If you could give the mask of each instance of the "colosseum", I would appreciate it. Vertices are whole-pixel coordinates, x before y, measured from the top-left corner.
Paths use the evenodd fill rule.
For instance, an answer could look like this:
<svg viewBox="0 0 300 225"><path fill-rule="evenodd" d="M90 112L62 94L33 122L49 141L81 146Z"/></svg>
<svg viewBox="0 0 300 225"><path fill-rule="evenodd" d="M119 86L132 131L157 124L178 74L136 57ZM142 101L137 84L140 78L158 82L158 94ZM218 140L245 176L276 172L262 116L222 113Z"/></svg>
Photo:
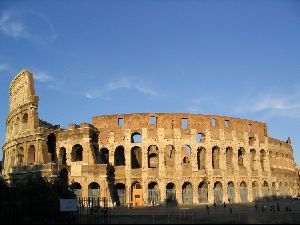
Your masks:
<svg viewBox="0 0 300 225"><path fill-rule="evenodd" d="M72 124L64 128L39 119L38 112L38 106L39 98L35 94L33 74L27 70L23 70L12 80L9 90L9 111L6 122L6 138L3 147L3 168L2 175L12 183L21 182L28 175L40 174L52 180L57 177L66 178L77 196L105 199L109 205L125 205L130 204L134 206L164 204L175 202L180 205L195 205L213 203L233 202L237 203L250 202L258 198L274 198L291 196L299 194L299 182L298 169L293 157L293 151L289 137L286 142L269 137L266 123L249 120L223 116L181 113L149 113L102 115L93 117L91 123Z"/></svg>

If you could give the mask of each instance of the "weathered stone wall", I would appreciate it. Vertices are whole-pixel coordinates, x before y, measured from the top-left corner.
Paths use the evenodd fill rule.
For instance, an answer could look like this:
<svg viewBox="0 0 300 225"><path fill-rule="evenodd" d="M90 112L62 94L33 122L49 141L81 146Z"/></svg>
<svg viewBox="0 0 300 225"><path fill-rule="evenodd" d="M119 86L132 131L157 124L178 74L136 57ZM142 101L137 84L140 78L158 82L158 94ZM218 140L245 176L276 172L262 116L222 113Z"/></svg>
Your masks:
<svg viewBox="0 0 300 225"><path fill-rule="evenodd" d="M107 199L111 202L115 201L116 188L124 194L123 202L141 204L165 203L170 195L174 196L179 204L195 204L229 201L240 202L251 201L256 197L296 195L299 191L299 173L293 157L293 151L290 140L285 142L268 137L267 127L266 123L223 116L180 113L152 113L107 115L92 117L92 124L83 123L79 125L73 124L66 128L62 128L58 125L54 126L38 119L38 99L35 95L32 74L25 70L20 72L12 82L10 89L10 111L7 118L7 126L6 141L3 147L3 175L9 177L14 181L20 179L24 174L38 172L50 178L61 175L62 171L67 171L70 183L77 184L83 197L96 196ZM91 189L99 187L99 193Z"/></svg>

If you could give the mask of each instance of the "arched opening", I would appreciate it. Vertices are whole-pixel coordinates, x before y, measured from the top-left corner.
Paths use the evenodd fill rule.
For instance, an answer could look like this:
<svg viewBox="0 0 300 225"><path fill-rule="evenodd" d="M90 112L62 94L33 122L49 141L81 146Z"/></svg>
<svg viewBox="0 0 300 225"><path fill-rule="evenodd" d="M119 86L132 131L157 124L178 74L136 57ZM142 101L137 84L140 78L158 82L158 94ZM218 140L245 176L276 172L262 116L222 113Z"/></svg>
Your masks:
<svg viewBox="0 0 300 225"><path fill-rule="evenodd" d="M131 168L133 169L142 168L142 149L139 147L136 146L131 149Z"/></svg>
<svg viewBox="0 0 300 225"><path fill-rule="evenodd" d="M132 190L132 194L131 196L132 202L134 206L142 206L143 204L143 192L141 184L138 182L134 183L133 184L131 190Z"/></svg>
<svg viewBox="0 0 300 225"><path fill-rule="evenodd" d="M160 193L158 184L156 182L152 182L148 184L148 203L152 205L158 205L160 202Z"/></svg>
<svg viewBox="0 0 300 225"><path fill-rule="evenodd" d="M233 149L231 147L227 147L226 150L226 165L227 169L233 170Z"/></svg>
<svg viewBox="0 0 300 225"><path fill-rule="evenodd" d="M241 181L240 188L240 199L242 203L248 202L248 191L246 183L243 181L242 183Z"/></svg>
<svg viewBox="0 0 300 225"><path fill-rule="evenodd" d="M64 182L68 183L68 170L65 168L61 170L59 174L59 179L63 180Z"/></svg>
<svg viewBox="0 0 300 225"><path fill-rule="evenodd" d="M212 168L215 169L219 169L219 165L220 153L220 148L216 146L212 148Z"/></svg>
<svg viewBox="0 0 300 225"><path fill-rule="evenodd" d="M240 168L244 168L244 159L245 151L241 146L238 150L238 165Z"/></svg>
<svg viewBox="0 0 300 225"><path fill-rule="evenodd" d="M27 164L28 164L30 165L35 163L35 156L36 150L34 146L32 145L31 145L28 150L27 160Z"/></svg>
<svg viewBox="0 0 300 225"><path fill-rule="evenodd" d="M227 190L228 198L228 202L230 203L234 203L235 201L235 189L234 184L231 180L230 182L228 182Z"/></svg>
<svg viewBox="0 0 300 225"><path fill-rule="evenodd" d="M66 149L63 147L61 147L59 153L59 163L63 164L64 166L66 164L67 158L66 153Z"/></svg>
<svg viewBox="0 0 300 225"><path fill-rule="evenodd" d="M219 181L215 183L214 186L214 202L217 203L223 203L223 187L221 183L221 181L220 183Z"/></svg>
<svg viewBox="0 0 300 225"><path fill-rule="evenodd" d="M83 149L81 145L77 144L72 147L71 160L72 162L81 161L83 160Z"/></svg>
<svg viewBox="0 0 300 225"><path fill-rule="evenodd" d="M280 181L279 186L279 195L281 199L284 195L283 185Z"/></svg>
<svg viewBox="0 0 300 225"><path fill-rule="evenodd" d="M196 136L196 142L198 143L202 143L204 141L204 137L205 137L203 133L199 132L198 132Z"/></svg>
<svg viewBox="0 0 300 225"><path fill-rule="evenodd" d="M114 154L115 162L114 161L115 166L124 166L125 164L125 160L124 147L122 146L118 146L115 150Z"/></svg>
<svg viewBox="0 0 300 225"><path fill-rule="evenodd" d="M253 172L255 169L255 161L256 153L255 149L251 149L250 152L250 168Z"/></svg>
<svg viewBox="0 0 300 225"><path fill-rule="evenodd" d="M205 162L206 152L205 148L201 147L202 148L198 148L197 151L197 160L198 170L205 169Z"/></svg>
<svg viewBox="0 0 300 225"><path fill-rule="evenodd" d="M89 202L90 206L100 206L100 185L98 183L94 182L93 182L88 185L88 194Z"/></svg>
<svg viewBox="0 0 300 225"><path fill-rule="evenodd" d="M277 197L276 185L274 181L272 184L272 190L271 188L272 195L272 199L276 199Z"/></svg>
<svg viewBox="0 0 300 225"><path fill-rule="evenodd" d="M259 199L259 193L258 184L255 180L252 184L252 191L253 201L255 201Z"/></svg>
<svg viewBox="0 0 300 225"><path fill-rule="evenodd" d="M53 133L49 135L48 134L47 141L48 151L50 158L51 162L55 162L57 158L56 155L56 137L54 133Z"/></svg>
<svg viewBox="0 0 300 225"><path fill-rule="evenodd" d="M29 114L25 113L22 118L22 127L24 131L28 129L28 115Z"/></svg>
<svg viewBox="0 0 300 225"><path fill-rule="evenodd" d="M100 163L100 159L99 144L98 145L99 133L95 131L91 133L91 137L92 143L91 141L93 152L94 160L96 164Z"/></svg>
<svg viewBox="0 0 300 225"><path fill-rule="evenodd" d="M174 183L168 183L166 186L166 201L167 203L171 203L176 201L176 189Z"/></svg>
<svg viewBox="0 0 300 225"><path fill-rule="evenodd" d="M172 168L175 166L175 147L172 145L167 145L165 148L165 161L164 161L166 166L168 166Z"/></svg>
<svg viewBox="0 0 300 225"><path fill-rule="evenodd" d="M203 182L200 183L198 187L198 191L199 197L198 196L199 203L207 203L208 201L208 185L207 183L203 181Z"/></svg>
<svg viewBox="0 0 300 225"><path fill-rule="evenodd" d="M260 162L262 171L265 171L265 167L264 162L266 157L266 153L264 149L263 148L260 152Z"/></svg>
<svg viewBox="0 0 300 225"><path fill-rule="evenodd" d="M80 184L76 182L75 182L73 184L72 182L70 189L71 187L71 191L72 189L77 198L78 199L82 197L82 188Z"/></svg>
<svg viewBox="0 0 300 225"><path fill-rule="evenodd" d="M159 167L159 163L158 148L156 145L152 145L148 147L148 152L147 150L148 156L148 168L157 168Z"/></svg>
<svg viewBox="0 0 300 225"><path fill-rule="evenodd" d="M142 141L142 135L138 132L134 132L133 134L132 132L131 139L131 143L141 143Z"/></svg>
<svg viewBox="0 0 300 225"><path fill-rule="evenodd" d="M125 184L121 183L117 183L115 186L116 190L116 205L119 206L125 206L126 204Z"/></svg>
<svg viewBox="0 0 300 225"><path fill-rule="evenodd" d="M20 130L20 119L19 116L16 120L15 127L15 134L18 134Z"/></svg>
<svg viewBox="0 0 300 225"><path fill-rule="evenodd" d="M193 203L193 188L191 183L187 182L185 182L182 187L182 196L183 204L186 205L192 205Z"/></svg>
<svg viewBox="0 0 300 225"><path fill-rule="evenodd" d="M109 164L109 150L106 148L101 148L100 151L100 164Z"/></svg>
<svg viewBox="0 0 300 225"><path fill-rule="evenodd" d="M24 149L25 148L21 147L18 149L17 158L17 165L19 166L23 164L24 156Z"/></svg>
<svg viewBox="0 0 300 225"><path fill-rule="evenodd" d="M185 144L183 145L181 151L182 149L182 157L183 161L182 161L184 165L190 164L191 148L189 145Z"/></svg>
<svg viewBox="0 0 300 225"><path fill-rule="evenodd" d="M267 182L265 180L262 186L262 192L263 198L268 198L269 196L269 186Z"/></svg>

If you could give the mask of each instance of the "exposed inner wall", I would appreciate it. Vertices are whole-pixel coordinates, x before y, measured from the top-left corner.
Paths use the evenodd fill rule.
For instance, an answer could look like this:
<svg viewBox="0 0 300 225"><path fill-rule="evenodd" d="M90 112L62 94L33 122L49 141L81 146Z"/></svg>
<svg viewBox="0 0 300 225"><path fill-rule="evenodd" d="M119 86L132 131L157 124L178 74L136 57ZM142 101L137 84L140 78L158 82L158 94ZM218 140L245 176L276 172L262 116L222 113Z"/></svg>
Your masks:
<svg viewBox="0 0 300 225"><path fill-rule="evenodd" d="M224 140L233 141L233 135L235 135L238 141L244 141L244 135L252 137L256 137L260 143L264 143L267 136L267 127L265 123L254 121L235 118L222 116L205 115L181 113L144 113L142 114L128 114L106 115L93 117L92 122L95 127L99 129L100 133L100 141L104 144L108 143L109 137L109 133L113 132L115 140L122 140L124 136L124 132L129 129L132 133L137 132L141 133L143 128L147 128L148 138L158 138L157 133L157 128L164 128L164 138L174 138L177 129L181 130L181 138L188 138L192 131L197 133L199 132L205 135L208 129L212 140ZM187 129L182 128L182 119L187 119ZM156 118L156 124L150 124L150 117ZM123 121L123 125L119 126L118 122L121 118ZM221 135L220 129L224 130ZM215 125L212 124L215 119Z"/></svg>

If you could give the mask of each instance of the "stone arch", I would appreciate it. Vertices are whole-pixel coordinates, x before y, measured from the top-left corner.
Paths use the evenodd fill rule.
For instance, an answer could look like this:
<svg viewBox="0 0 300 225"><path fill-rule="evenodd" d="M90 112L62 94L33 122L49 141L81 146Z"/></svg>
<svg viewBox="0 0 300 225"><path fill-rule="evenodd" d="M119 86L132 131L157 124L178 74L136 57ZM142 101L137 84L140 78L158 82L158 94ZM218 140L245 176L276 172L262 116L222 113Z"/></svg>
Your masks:
<svg viewBox="0 0 300 225"><path fill-rule="evenodd" d="M56 137L54 133L52 133L48 135L47 140L48 153L50 157L50 161L53 162L55 162L57 160L56 151Z"/></svg>
<svg viewBox="0 0 300 225"><path fill-rule="evenodd" d="M81 145L79 144L77 144L72 147L71 157L71 161L74 162L79 161L83 161L83 149Z"/></svg>
<svg viewBox="0 0 300 225"><path fill-rule="evenodd" d="M191 183L189 182L185 182L182 186L182 201L184 205L192 205L193 203L193 187Z"/></svg>
<svg viewBox="0 0 300 225"><path fill-rule="evenodd" d="M160 203L160 194L159 187L157 183L158 182L150 182L148 185L148 203L154 205L156 205Z"/></svg>
<svg viewBox="0 0 300 225"><path fill-rule="evenodd" d="M206 153L206 149L203 147L199 147L197 150L197 160L198 170L205 169L205 163Z"/></svg>
<svg viewBox="0 0 300 225"><path fill-rule="evenodd" d="M245 152L244 148L240 147L238 150L238 165L240 168L244 168L244 160Z"/></svg>
<svg viewBox="0 0 300 225"><path fill-rule="evenodd" d="M142 168L142 149L140 147L136 146L134 146L131 150L131 168L133 169Z"/></svg>
<svg viewBox="0 0 300 225"><path fill-rule="evenodd" d="M116 193L116 197L115 201L117 206L125 206L126 204L126 191L125 184L121 183L117 183L115 186Z"/></svg>
<svg viewBox="0 0 300 225"><path fill-rule="evenodd" d="M65 165L67 161L67 158L66 151L65 147L61 147L59 153L59 163Z"/></svg>
<svg viewBox="0 0 300 225"><path fill-rule="evenodd" d="M214 202L217 203L223 203L223 186L221 182L219 181L218 181L214 183Z"/></svg>
<svg viewBox="0 0 300 225"><path fill-rule="evenodd" d="M269 186L267 182L268 181L264 181L262 187L262 194L263 198L265 198L269 197Z"/></svg>
<svg viewBox="0 0 300 225"><path fill-rule="evenodd" d="M176 187L174 183L171 182L167 184L166 187L166 203L171 203L176 201Z"/></svg>
<svg viewBox="0 0 300 225"><path fill-rule="evenodd" d="M274 200L277 196L276 183L274 182L272 182L272 186L271 191L272 197Z"/></svg>
<svg viewBox="0 0 300 225"><path fill-rule="evenodd" d="M150 145L148 148L147 152L148 160L148 168L158 168L159 166L159 151L157 146L155 145Z"/></svg>
<svg viewBox="0 0 300 225"><path fill-rule="evenodd" d="M99 146L98 142L99 138L99 133L95 131L93 131L90 135L92 148L94 156L94 160L96 164L100 163L100 157Z"/></svg>
<svg viewBox="0 0 300 225"><path fill-rule="evenodd" d="M164 155L165 159L164 157L165 166L168 166L172 168L175 166L175 147L172 145L167 145L165 148L165 153Z"/></svg>
<svg viewBox="0 0 300 225"><path fill-rule="evenodd" d="M235 191L236 193L235 189L235 186L233 182L231 181L229 181L227 185L228 202L229 203L234 203L235 201Z"/></svg>
<svg viewBox="0 0 300 225"><path fill-rule="evenodd" d="M141 133L137 132L133 132L131 135L131 143L141 143L142 141L142 137Z"/></svg>
<svg viewBox="0 0 300 225"><path fill-rule="evenodd" d="M212 149L212 168L215 169L219 169L220 167L219 168L220 153L220 148L218 146L214 146Z"/></svg>
<svg viewBox="0 0 300 225"><path fill-rule="evenodd" d="M21 147L19 149L18 147L17 158L17 165L19 166L23 164L24 162L23 163L24 157L24 149L25 148Z"/></svg>
<svg viewBox="0 0 300 225"><path fill-rule="evenodd" d="M100 198L100 185L96 182L91 182L88 186L88 197L91 198Z"/></svg>
<svg viewBox="0 0 300 225"><path fill-rule="evenodd" d="M34 145L31 145L28 150L27 159L27 164L34 164L36 161L36 150Z"/></svg>
<svg viewBox="0 0 300 225"><path fill-rule="evenodd" d="M207 182L203 181L199 184L198 189L198 197L199 203L207 203L208 201L208 186Z"/></svg>
<svg viewBox="0 0 300 225"><path fill-rule="evenodd" d="M28 115L29 114L25 113L22 118L22 130L24 130L24 131L28 129Z"/></svg>
<svg viewBox="0 0 300 225"><path fill-rule="evenodd" d="M250 152L250 168L253 172L255 169L255 162L256 158L255 160L256 156L256 150L255 149L251 149Z"/></svg>
<svg viewBox="0 0 300 225"><path fill-rule="evenodd" d="M101 148L100 151L100 155L99 153L100 157L100 164L109 164L109 150L106 148Z"/></svg>
<svg viewBox="0 0 300 225"><path fill-rule="evenodd" d="M132 184L131 189L131 196L132 202L134 206L138 206L139 204L139 206L143 205L143 190L141 184L138 182L136 182Z"/></svg>
<svg viewBox="0 0 300 225"><path fill-rule="evenodd" d="M255 181L253 182L252 183L252 193L253 201L255 201L259 199L259 190L258 183L259 182Z"/></svg>
<svg viewBox="0 0 300 225"><path fill-rule="evenodd" d="M226 150L226 168L229 169L233 170L234 166L233 165L233 151L232 147L227 147Z"/></svg>
<svg viewBox="0 0 300 225"><path fill-rule="evenodd" d="M18 116L15 123L15 134L18 134L20 130L20 119Z"/></svg>
<svg viewBox="0 0 300 225"><path fill-rule="evenodd" d="M125 150L123 146L119 146L115 149L114 156L114 165L117 166L124 166L125 164L125 154L124 150Z"/></svg>
<svg viewBox="0 0 300 225"><path fill-rule="evenodd" d="M242 181L240 184L240 200L243 204L244 203L248 202L248 190L246 182Z"/></svg>
<svg viewBox="0 0 300 225"><path fill-rule="evenodd" d="M70 188L71 188L78 199L82 197L82 188L80 184L81 183L75 182L71 184Z"/></svg>
<svg viewBox="0 0 300 225"><path fill-rule="evenodd" d="M264 149L263 148L260 152L260 162L262 171L265 171L265 165L266 153Z"/></svg>

